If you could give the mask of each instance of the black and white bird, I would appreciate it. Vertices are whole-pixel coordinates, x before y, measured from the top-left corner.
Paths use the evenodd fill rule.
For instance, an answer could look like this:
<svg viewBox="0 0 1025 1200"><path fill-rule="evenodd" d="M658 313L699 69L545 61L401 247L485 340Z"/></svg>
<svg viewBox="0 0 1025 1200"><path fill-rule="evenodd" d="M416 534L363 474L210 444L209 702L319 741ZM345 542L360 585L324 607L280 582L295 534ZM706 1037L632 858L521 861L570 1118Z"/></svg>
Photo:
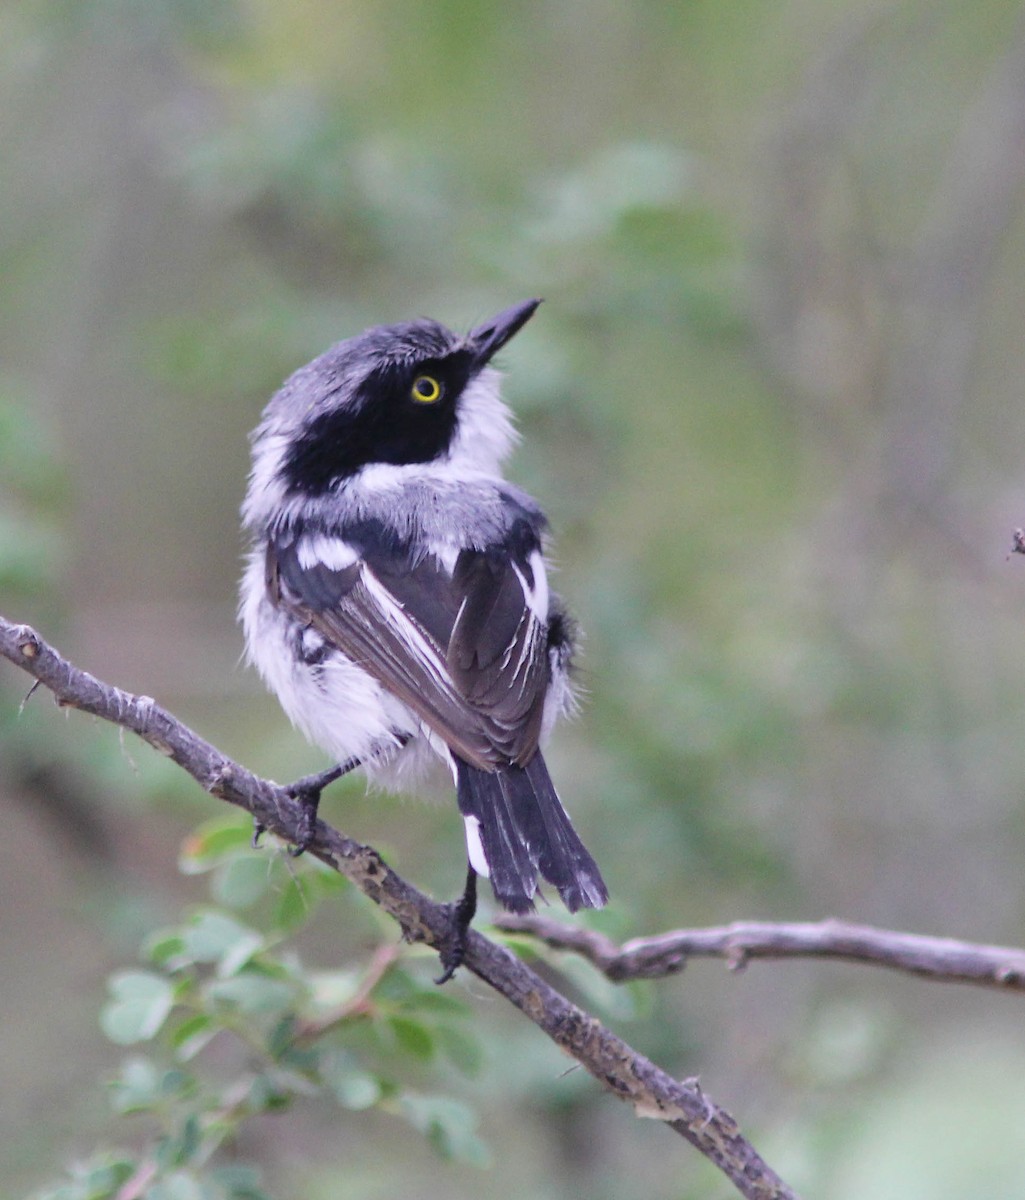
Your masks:
<svg viewBox="0 0 1025 1200"><path fill-rule="evenodd" d="M467 929L476 908L476 876L488 876L498 902L516 914L532 909L540 877L555 888L570 911L604 905L608 894L600 872L569 822L539 749L557 717L571 707L572 624L549 588L543 550L545 518L534 499L501 477L501 466L516 438L491 359L534 314L540 301L531 300L509 308L463 337L428 319L372 329L338 344L293 374L270 401L252 438L252 473L241 515L252 544L241 586L240 612L248 655L295 724L340 764L333 770L294 785L308 816L298 850L311 838L320 786L350 769L361 768L372 782L394 789L411 788L439 760L451 769L465 826L469 868L465 892L455 907L451 944L441 957L447 979L462 959Z"/></svg>

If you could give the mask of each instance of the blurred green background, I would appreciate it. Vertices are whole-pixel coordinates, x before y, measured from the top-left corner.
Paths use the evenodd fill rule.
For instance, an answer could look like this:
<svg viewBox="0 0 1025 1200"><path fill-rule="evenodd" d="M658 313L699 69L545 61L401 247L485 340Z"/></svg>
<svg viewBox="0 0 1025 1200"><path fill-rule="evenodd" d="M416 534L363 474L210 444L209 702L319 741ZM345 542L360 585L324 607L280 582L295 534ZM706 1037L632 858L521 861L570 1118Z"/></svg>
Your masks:
<svg viewBox="0 0 1025 1200"><path fill-rule="evenodd" d="M461 328L531 294L547 303L505 354L506 393L525 435L511 474L546 505L556 536L557 584L586 629L583 715L554 739L552 771L614 894L601 926L618 937L736 919L845 919L990 942L1025 943L1025 564L1006 557L1013 527L1025 523L1020 397L1025 375L1025 16L1019 3L822 0L637 2L445 0L10 0L0 13L0 612L35 624L85 669L159 700L252 769L286 780L322 765L240 663L234 604L248 431L279 381L308 358L367 325L425 314ZM1021 999L823 963L756 963L740 976L704 961L606 1016L624 1036L679 1077L698 1074L791 1184L821 1198L1025 1198L1025 1039ZM107 972L133 959L139 936L206 892L174 869L179 839L215 804L146 749L37 695L19 716L26 680L0 668L0 1174L6 1194L20 1196L105 1139L125 1140L97 1092L120 1058L96 1024ZM247 1150L281 1197L704 1197L730 1194L689 1148L623 1110L467 979L488 1057L463 1097L480 1106L492 1169L446 1164L379 1115L298 1110L264 1124ZM326 800L327 819L383 848L402 874L446 897L461 886L462 834L456 808L366 797L352 784ZM343 929L320 933L323 960L366 950Z"/></svg>

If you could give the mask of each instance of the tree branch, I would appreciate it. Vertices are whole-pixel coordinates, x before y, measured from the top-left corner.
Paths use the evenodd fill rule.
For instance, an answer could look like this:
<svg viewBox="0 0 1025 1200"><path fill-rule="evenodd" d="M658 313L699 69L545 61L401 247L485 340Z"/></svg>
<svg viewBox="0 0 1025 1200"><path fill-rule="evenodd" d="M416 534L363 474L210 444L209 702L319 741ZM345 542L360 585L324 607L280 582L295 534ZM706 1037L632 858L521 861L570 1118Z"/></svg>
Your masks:
<svg viewBox="0 0 1025 1200"><path fill-rule="evenodd" d="M741 1134L732 1116L707 1097L695 1080L677 1081L547 984L514 955L471 928L464 966L509 1000L609 1090L632 1105L637 1115L662 1120L719 1168L748 1200L794 1200L794 1193L763 1160ZM249 812L262 825L284 839L295 841L301 809L281 787L259 778L217 750L148 697L136 696L107 684L71 665L28 626L11 624L0 615L0 654L47 686L61 706L74 707L130 730L181 766L208 792ZM309 853L341 873L398 922L406 939L441 949L450 931L450 910L409 885L383 862L377 852L318 821Z"/></svg>
<svg viewBox="0 0 1025 1200"><path fill-rule="evenodd" d="M633 939L620 947L599 932L567 926L549 917L505 915L494 923L501 929L534 935L553 948L581 953L612 981L662 977L682 970L690 956L723 957L731 970L742 970L752 958L820 957L881 966L944 982L963 982L1025 992L1025 950L886 930L831 919L816 923L739 922L719 927L674 930L654 937Z"/></svg>

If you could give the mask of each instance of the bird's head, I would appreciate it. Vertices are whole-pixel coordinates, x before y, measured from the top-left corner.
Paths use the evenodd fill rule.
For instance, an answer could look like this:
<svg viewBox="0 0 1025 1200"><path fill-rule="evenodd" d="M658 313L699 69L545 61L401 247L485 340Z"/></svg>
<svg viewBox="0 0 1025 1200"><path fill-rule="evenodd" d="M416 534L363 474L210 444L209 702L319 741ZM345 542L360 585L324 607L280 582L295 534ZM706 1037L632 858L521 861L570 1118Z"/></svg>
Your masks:
<svg viewBox="0 0 1025 1200"><path fill-rule="evenodd" d="M490 365L492 358L531 317L541 301L532 299L509 308L462 336L427 318L371 329L338 344L294 373L270 401L253 436L253 474L243 514L247 524L257 524L268 507L323 495L370 466L450 463L459 470L494 473L516 439L508 412L499 396L499 375Z"/></svg>

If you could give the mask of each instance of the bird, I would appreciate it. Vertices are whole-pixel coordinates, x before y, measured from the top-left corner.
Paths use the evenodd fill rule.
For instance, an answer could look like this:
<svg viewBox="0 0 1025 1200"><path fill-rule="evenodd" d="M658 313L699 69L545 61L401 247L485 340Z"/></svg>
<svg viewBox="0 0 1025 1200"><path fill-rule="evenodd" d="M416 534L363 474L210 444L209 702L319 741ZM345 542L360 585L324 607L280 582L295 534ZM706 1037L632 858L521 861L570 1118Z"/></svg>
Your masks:
<svg viewBox="0 0 1025 1200"><path fill-rule="evenodd" d="M460 334L427 317L373 328L340 342L292 374L270 400L251 436L252 464L241 519L249 544L238 602L247 655L296 727L330 754L335 766L288 788L303 806L295 854L312 842L321 789L336 778L357 768L384 790L412 791L440 764L452 777L465 828L467 868L465 889L451 908L451 930L441 950L442 983L462 964L477 903L477 877L487 877L499 904L516 915L533 911L541 880L555 888L568 910L603 907L609 897L601 872L574 829L552 782L541 748L556 720L576 703L571 671L577 628L548 582L546 519L536 500L501 475L517 437L492 359L533 316L541 301L531 298Z"/></svg>

